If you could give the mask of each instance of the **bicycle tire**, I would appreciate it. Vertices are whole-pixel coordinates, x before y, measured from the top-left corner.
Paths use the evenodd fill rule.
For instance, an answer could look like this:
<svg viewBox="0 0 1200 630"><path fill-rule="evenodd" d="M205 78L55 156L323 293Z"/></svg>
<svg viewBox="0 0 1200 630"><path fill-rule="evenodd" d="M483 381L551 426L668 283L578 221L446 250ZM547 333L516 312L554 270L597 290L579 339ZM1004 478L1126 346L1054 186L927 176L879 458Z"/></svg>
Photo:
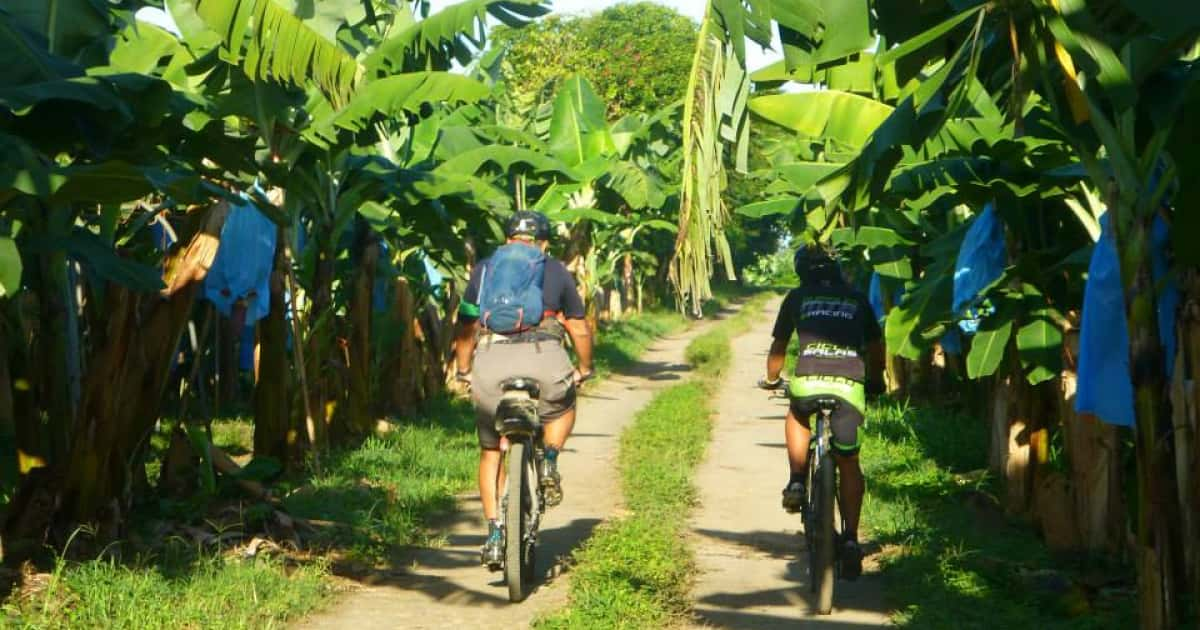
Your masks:
<svg viewBox="0 0 1200 630"><path fill-rule="evenodd" d="M529 485L527 461L530 457L525 442L515 441L510 443L507 455L507 468L505 514L505 580L507 584L510 602L522 602L527 595L528 575L525 538L530 501L527 492Z"/></svg>
<svg viewBox="0 0 1200 630"><path fill-rule="evenodd" d="M815 450L810 450L808 462L806 469L806 485L807 493L804 499L804 508L802 512L805 551L808 560L809 582L811 593L817 593L818 581L814 577L818 575L816 551L816 539L817 535L815 521L818 517L817 510L818 510L820 489L815 482Z"/></svg>
<svg viewBox="0 0 1200 630"><path fill-rule="evenodd" d="M815 538L813 582L816 594L816 613L823 615L831 614L835 579L834 556L835 537L834 532L834 464L827 456L820 461L814 474L819 489L816 499Z"/></svg>

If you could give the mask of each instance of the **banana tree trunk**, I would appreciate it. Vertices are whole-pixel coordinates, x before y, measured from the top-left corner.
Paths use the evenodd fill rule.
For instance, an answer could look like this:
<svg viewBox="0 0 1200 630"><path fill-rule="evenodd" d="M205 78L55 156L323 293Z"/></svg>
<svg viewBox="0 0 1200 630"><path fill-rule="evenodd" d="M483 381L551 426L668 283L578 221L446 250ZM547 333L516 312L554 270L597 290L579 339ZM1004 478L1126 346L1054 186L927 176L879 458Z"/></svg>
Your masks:
<svg viewBox="0 0 1200 630"><path fill-rule="evenodd" d="M18 456L12 382L9 369L8 330L6 323L0 319L0 489L12 489L18 481Z"/></svg>
<svg viewBox="0 0 1200 630"><path fill-rule="evenodd" d="M1189 422L1192 437L1189 469L1190 479L1190 504L1184 507L1193 517L1191 533L1187 539L1191 547L1189 552L1194 602L1200 602L1200 387L1195 386L1200 380L1200 290L1196 290L1196 284L1200 278L1194 275L1192 297L1187 304L1188 322L1188 353L1191 370L1191 384L1189 412Z"/></svg>
<svg viewBox="0 0 1200 630"><path fill-rule="evenodd" d="M41 325L40 315L41 303L38 293L32 290L25 290L15 296L17 314L14 319L18 325L9 337L9 374L13 387L11 391L15 424L18 475L22 477L39 468L46 466L50 459L46 425L42 422L43 412L40 389L43 384L37 379L42 372L41 363L44 359L37 354Z"/></svg>
<svg viewBox="0 0 1200 630"><path fill-rule="evenodd" d="M427 302L421 310L420 315L420 330L422 338L421 353L423 360L423 372L422 401L429 401L443 394L446 383L444 356L445 338L448 334L449 329L443 327L443 320L439 317L436 306L431 302Z"/></svg>
<svg viewBox="0 0 1200 630"><path fill-rule="evenodd" d="M1172 433L1175 441L1174 464L1177 481L1176 487L1178 503L1177 509L1180 514L1181 551L1183 558L1182 575L1186 583L1194 583L1193 562L1197 536L1200 532L1197 528L1197 520L1200 516L1192 512L1193 501L1191 495L1193 489L1191 464L1194 448L1194 429L1189 417L1194 413L1188 391L1186 356L1188 335L1183 326L1179 326L1177 338L1180 342L1180 350L1176 356L1171 384Z"/></svg>
<svg viewBox="0 0 1200 630"><path fill-rule="evenodd" d="M445 285L446 298L445 309L441 325L443 333L442 344L440 348L443 384L443 389L452 382L456 368L454 362L454 345L455 341L453 332L456 328L461 297L453 281L447 281Z"/></svg>
<svg viewBox="0 0 1200 630"><path fill-rule="evenodd" d="M888 394L895 394L904 391L906 386L898 356L885 350L884 355L884 373ZM894 305L892 297L887 291L882 291L882 297L885 317L890 312Z"/></svg>
<svg viewBox="0 0 1200 630"><path fill-rule="evenodd" d="M307 376L307 409L313 425L313 448L321 452L329 446L330 419L336 411L336 401L331 399L333 354L335 350L332 287L334 278L333 251L327 235L318 236L314 233L311 245L318 248L317 258L311 288L308 315L305 321L308 327L307 338L303 352L306 362L304 369Z"/></svg>
<svg viewBox="0 0 1200 630"><path fill-rule="evenodd" d="M401 329L399 341L390 358L391 363L389 372L394 376L391 385L393 411L402 416L415 412L419 400L422 381L422 363L416 337L415 314L415 300L407 279L402 277L396 280L396 296L395 315Z"/></svg>
<svg viewBox="0 0 1200 630"><path fill-rule="evenodd" d="M1009 377L1011 385L1010 390L1015 396L1015 400L1010 402L1009 411L1013 412L1007 420L1006 447L1004 462L1006 497L1006 509L1011 514L1026 514L1030 503L1031 487L1036 457L1033 440L1036 429L1033 420L1033 409L1031 392L1018 369Z"/></svg>
<svg viewBox="0 0 1200 630"><path fill-rule="evenodd" d="M1176 496L1170 442L1166 439L1169 419L1164 399L1167 389L1164 361L1157 321L1157 300L1151 269L1150 216L1133 219L1125 229L1115 229L1126 298L1126 315L1130 344L1130 363L1134 397L1138 500L1135 561L1138 567L1140 627L1149 630L1177 627L1179 616L1178 553L1173 526L1178 523L1175 507ZM1125 208L1128 216L1133 210Z"/></svg>
<svg viewBox="0 0 1200 630"><path fill-rule="evenodd" d="M220 410L231 413L239 398L240 348L242 335L244 330L247 305L244 300L238 300L233 306L229 317L218 317L217 327L219 331L217 344L219 358L217 368L217 380L219 384L215 414L220 415Z"/></svg>
<svg viewBox="0 0 1200 630"><path fill-rule="evenodd" d="M301 461L302 426L294 420L289 408L290 369L288 362L287 341L288 337L285 293L287 266L284 243L286 236L281 228L276 239L278 243L270 285L270 312L258 325L257 375L254 396L255 421L253 442L254 456L275 458L289 469Z"/></svg>
<svg viewBox="0 0 1200 630"><path fill-rule="evenodd" d="M634 270L632 254L627 252L623 257L622 284L622 302L625 312L631 312L635 310Z"/></svg>
<svg viewBox="0 0 1200 630"><path fill-rule="evenodd" d="M1102 422L1090 414L1077 414L1074 409L1077 381L1077 375L1071 359L1078 356L1078 331L1068 331L1064 344L1071 352L1064 352L1065 366L1061 379L1060 416L1064 433L1064 446L1070 470L1071 504L1076 512L1081 546L1086 550L1116 552L1124 532L1121 503L1119 444L1116 427Z"/></svg>
<svg viewBox="0 0 1200 630"><path fill-rule="evenodd" d="M365 244L359 239L359 253L348 312L350 321L347 353L349 360L347 367L349 385L346 398L342 404L343 413L339 415L342 425L338 432L345 438L355 438L365 436L373 429L371 383L371 327L373 290L379 253L379 243L372 239ZM360 231L366 231L365 226L360 226Z"/></svg>
<svg viewBox="0 0 1200 630"><path fill-rule="evenodd" d="M137 294L116 286L110 286L108 328L103 345L96 350L85 380L80 412L74 424L68 458L56 463L53 475L31 476L22 485L15 503L34 504L37 496L52 498L53 510L46 510L46 520L12 519L6 525L6 538L42 538L52 522L65 527L55 527L53 539L61 543L78 523L96 523L98 538L106 539L119 536L130 500L127 489L137 449L148 436L157 421L170 366L181 337L187 325L196 296L218 249L221 228L229 210L223 202L198 217L199 228L186 247L177 249L168 261L164 279L166 287L160 294Z"/></svg>
<svg viewBox="0 0 1200 630"><path fill-rule="evenodd" d="M1174 373L1174 385L1172 389L1173 408L1175 412L1174 433L1176 440L1176 472L1178 477L1179 507L1184 519L1182 539L1184 543L1185 575L1194 592L1196 602L1200 602L1200 443L1200 389L1195 385L1200 375L1200 274L1193 270L1182 275L1181 284L1186 292L1178 323L1178 353Z"/></svg>
<svg viewBox="0 0 1200 630"><path fill-rule="evenodd" d="M34 353L42 370L37 378L41 384L40 391L47 421L43 426L42 437L45 443L48 463L60 462L66 456L72 416L72 402L70 382L72 371L69 364L68 304L66 300L69 290L67 258L64 250L51 250L41 256L40 266L41 282L39 324L40 336L36 339ZM51 210L51 223L58 223L56 216L61 210Z"/></svg>
<svg viewBox="0 0 1200 630"><path fill-rule="evenodd" d="M1010 375L998 372L991 378L990 398L987 411L987 419L990 429L988 468L995 475L1000 476L1004 475L1008 448L1010 407L1013 403L1013 389L1011 383L1012 379Z"/></svg>

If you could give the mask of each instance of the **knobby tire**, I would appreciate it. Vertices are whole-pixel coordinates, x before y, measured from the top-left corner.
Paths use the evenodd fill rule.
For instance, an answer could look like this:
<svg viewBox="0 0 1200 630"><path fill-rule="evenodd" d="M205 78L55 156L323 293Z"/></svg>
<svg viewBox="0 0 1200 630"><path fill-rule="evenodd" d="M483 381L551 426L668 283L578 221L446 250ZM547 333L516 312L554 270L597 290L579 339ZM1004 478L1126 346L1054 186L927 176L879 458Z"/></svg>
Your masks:
<svg viewBox="0 0 1200 630"><path fill-rule="evenodd" d="M823 457L819 463L814 475L817 485L813 488L817 493L815 504L815 536L813 571L812 577L817 598L816 603L817 614L826 615L831 613L835 578L834 558L835 546L834 519L834 464L829 457Z"/></svg>
<svg viewBox="0 0 1200 630"><path fill-rule="evenodd" d="M529 490L532 480L530 476L530 455L526 444L520 440L510 443L507 455L507 467L505 517L505 579L507 583L510 602L522 602L528 594L528 587L531 581L533 549L526 549L525 533L528 528L529 514L532 504Z"/></svg>

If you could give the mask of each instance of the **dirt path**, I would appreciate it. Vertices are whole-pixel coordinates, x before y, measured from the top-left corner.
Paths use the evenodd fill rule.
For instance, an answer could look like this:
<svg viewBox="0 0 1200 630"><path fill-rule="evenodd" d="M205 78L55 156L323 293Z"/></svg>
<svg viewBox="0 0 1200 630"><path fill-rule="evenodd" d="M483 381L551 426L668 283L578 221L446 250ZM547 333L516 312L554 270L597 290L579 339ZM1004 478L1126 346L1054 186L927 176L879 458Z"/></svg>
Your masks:
<svg viewBox="0 0 1200 630"><path fill-rule="evenodd" d="M615 514L620 508L621 493L615 472L619 434L657 389L679 381L687 369L682 360L686 344L709 324L704 322L677 336L664 338L655 343L633 368L584 391L579 401L579 420L559 464L564 480L564 502L546 514L541 531L538 570L543 582L523 604L509 604L502 577L479 566L478 547L483 543L485 528L477 496L461 497L455 515L445 525L446 543L443 547L417 549L410 567L401 573L382 577L345 595L328 610L302 621L298 627L361 630L389 628L525 628L536 616L562 607L566 603L567 583L562 577L562 560L592 533L597 524Z"/></svg>
<svg viewBox="0 0 1200 630"><path fill-rule="evenodd" d="M780 507L780 491L786 481L787 467L783 433L785 403L752 388L762 373L773 320L779 301L774 301L765 310L761 321L749 332L733 341L734 363L724 381L718 404L719 414L707 458L695 477L702 501L693 518L693 535L700 571L693 593L700 627L745 628L791 627L803 621L807 627L874 627L888 624L879 579L868 560L865 574L856 582L837 582L834 614L827 617L814 616L805 558L798 553L801 543L799 515L787 515Z"/></svg>

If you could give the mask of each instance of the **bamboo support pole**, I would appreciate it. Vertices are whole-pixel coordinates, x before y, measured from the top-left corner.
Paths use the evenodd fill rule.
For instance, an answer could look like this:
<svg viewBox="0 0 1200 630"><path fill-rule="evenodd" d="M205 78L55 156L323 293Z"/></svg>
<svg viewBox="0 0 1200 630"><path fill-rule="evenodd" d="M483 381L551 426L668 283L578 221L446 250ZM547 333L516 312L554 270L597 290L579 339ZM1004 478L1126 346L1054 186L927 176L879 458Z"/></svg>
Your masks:
<svg viewBox="0 0 1200 630"><path fill-rule="evenodd" d="M287 273L286 274L287 290L291 296L293 344L305 413L306 429L310 445L313 451L314 470L320 475L320 447L318 440L317 428L310 400L303 346L304 340L301 323L301 314L297 304L298 300L296 290L297 283L294 276L293 259L290 243L284 243Z"/></svg>

